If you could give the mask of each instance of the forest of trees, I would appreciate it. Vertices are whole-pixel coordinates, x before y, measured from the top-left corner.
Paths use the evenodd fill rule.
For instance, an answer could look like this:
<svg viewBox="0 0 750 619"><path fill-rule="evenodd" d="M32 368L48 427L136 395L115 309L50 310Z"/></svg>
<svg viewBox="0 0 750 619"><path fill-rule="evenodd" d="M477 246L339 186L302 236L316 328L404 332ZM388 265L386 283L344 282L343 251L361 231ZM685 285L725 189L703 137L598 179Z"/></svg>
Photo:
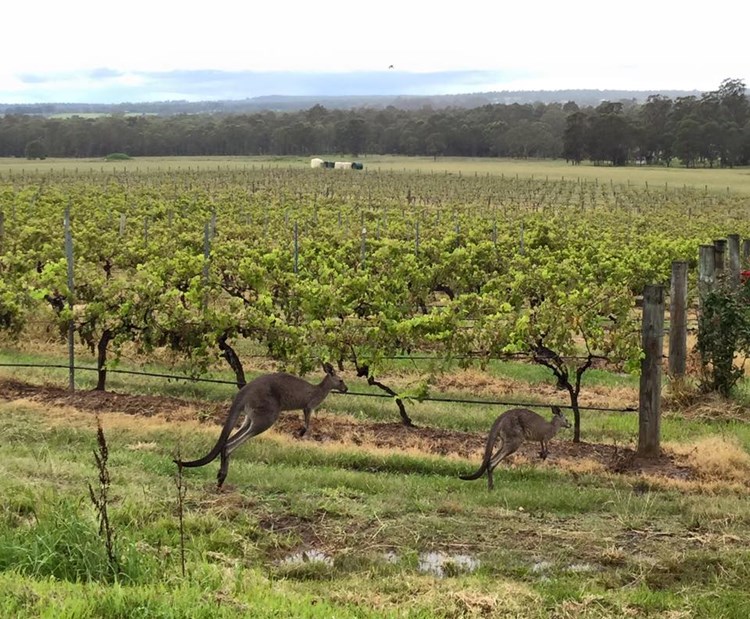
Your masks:
<svg viewBox="0 0 750 619"><path fill-rule="evenodd" d="M642 105L631 101L604 101L595 106L580 106L575 103L495 104L469 108L432 109L429 105L417 110L386 108L329 109L319 104L303 111L283 112L184 114L167 116L113 114L104 116L53 118L37 115L6 113L0 120L0 156L36 158L53 157L102 157L112 153L126 153L131 156L240 155L302 155L346 153L355 155L374 154L540 158L564 158L576 164L587 159L599 164L624 165L631 163L696 166L733 166L750 164L750 106L745 83L739 79L725 79L716 91L674 99L654 94Z"/></svg>

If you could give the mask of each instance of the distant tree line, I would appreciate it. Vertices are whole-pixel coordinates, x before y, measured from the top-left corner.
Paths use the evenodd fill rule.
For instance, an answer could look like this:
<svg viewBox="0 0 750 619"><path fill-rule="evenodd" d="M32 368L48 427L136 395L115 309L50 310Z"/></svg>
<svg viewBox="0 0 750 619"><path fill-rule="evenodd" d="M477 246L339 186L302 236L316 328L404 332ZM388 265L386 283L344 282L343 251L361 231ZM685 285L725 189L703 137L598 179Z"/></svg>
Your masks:
<svg viewBox="0 0 750 619"><path fill-rule="evenodd" d="M38 115L6 113L0 120L0 156L37 158L50 157L102 157L114 152L135 156L236 155L307 155L332 153L369 154L538 158L564 158L576 164L584 160L615 165L639 163L671 165L677 161L686 166L732 166L750 164L750 103L743 80L725 79L716 91L674 99L654 94L642 105L634 101L602 102L595 106L580 107L577 103L493 104L470 108L458 108L405 110L391 106L385 108L329 109L318 104L304 111L233 114L129 115L121 114L92 117L51 118Z"/></svg>
<svg viewBox="0 0 750 619"><path fill-rule="evenodd" d="M705 93L699 97L691 96L672 99L658 95L650 96L645 104L628 109L622 103L604 102L593 108L579 110L567 115L563 141L563 157L578 164L585 159L597 162L608 162L614 165L624 165L630 162L670 165L676 159L686 166L724 166L747 165L750 161L750 102L743 80L729 79L723 81L718 90Z"/></svg>

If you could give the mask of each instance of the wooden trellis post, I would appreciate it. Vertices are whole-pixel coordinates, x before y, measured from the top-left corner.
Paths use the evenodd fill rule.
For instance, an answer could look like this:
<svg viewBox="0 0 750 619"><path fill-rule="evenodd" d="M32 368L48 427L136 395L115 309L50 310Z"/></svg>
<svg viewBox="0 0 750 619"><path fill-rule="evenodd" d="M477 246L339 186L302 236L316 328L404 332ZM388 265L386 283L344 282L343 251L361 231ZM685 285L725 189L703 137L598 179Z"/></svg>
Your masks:
<svg viewBox="0 0 750 619"><path fill-rule="evenodd" d="M725 268L725 260L727 245L727 239L717 239L713 241L714 248L715 262L715 272L723 272Z"/></svg>
<svg viewBox="0 0 750 619"><path fill-rule="evenodd" d="M687 313L688 265L687 261L673 261L672 266L672 273L670 295L670 319L669 342L669 374L673 377L684 376L686 370L687 348Z"/></svg>
<svg viewBox="0 0 750 619"><path fill-rule="evenodd" d="M641 365L639 400L639 428L638 455L656 458L660 453L661 378L662 370L664 315L664 287L659 285L647 285L644 291L643 300L642 345L644 356Z"/></svg>
<svg viewBox="0 0 750 619"><path fill-rule="evenodd" d="M740 282L740 234L730 234L727 238L728 260L728 274L729 280L733 286L739 286Z"/></svg>
<svg viewBox="0 0 750 619"><path fill-rule="evenodd" d="M701 301L713 288L715 280L715 262L716 254L714 245L701 245L699 248L699 265L698 284L699 296Z"/></svg>
<svg viewBox="0 0 750 619"><path fill-rule="evenodd" d="M743 269L747 267L750 260L750 239L745 238L742 242L742 248L741 265Z"/></svg>

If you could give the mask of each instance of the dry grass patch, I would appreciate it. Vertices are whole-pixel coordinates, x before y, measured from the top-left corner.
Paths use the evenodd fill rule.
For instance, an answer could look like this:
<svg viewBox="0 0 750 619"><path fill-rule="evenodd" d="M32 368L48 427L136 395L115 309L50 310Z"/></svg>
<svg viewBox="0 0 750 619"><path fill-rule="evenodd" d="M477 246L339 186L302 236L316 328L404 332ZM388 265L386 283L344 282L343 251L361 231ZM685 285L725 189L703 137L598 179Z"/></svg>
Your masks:
<svg viewBox="0 0 750 619"><path fill-rule="evenodd" d="M588 458L575 459L565 458L561 458L556 462L557 467L569 473L576 475L584 475L588 474L599 475L606 475L608 472L608 468L603 462Z"/></svg>
<svg viewBox="0 0 750 619"><path fill-rule="evenodd" d="M522 382L509 378L492 376L476 368L455 369L449 374L441 374L434 379L434 386L440 391L468 391L483 396L518 394ZM528 383L524 387L528 390Z"/></svg>
<svg viewBox="0 0 750 619"><path fill-rule="evenodd" d="M216 426L203 424L195 419L195 411L186 411L176 417L180 418L178 427L175 423L174 413L147 417L135 416L127 413L109 412L102 415L102 420L105 430L111 428L144 431L155 431L180 429L195 432L216 433ZM91 412L64 405L51 407L47 404L30 399L21 398L8 403L0 403L0 411L13 411L21 409L38 417L38 420L48 428L60 427L96 429L96 418ZM138 449L146 449L153 443L140 443Z"/></svg>
<svg viewBox="0 0 750 619"><path fill-rule="evenodd" d="M651 490L676 490L682 493L710 495L716 495L729 492L741 495L747 494L748 488L747 484L738 482L716 481L708 481L696 479L681 479L658 474L651 474L647 473L642 475L643 479Z"/></svg>
<svg viewBox="0 0 750 619"><path fill-rule="evenodd" d="M406 577L400 576L400 583L391 585L388 591L374 591L358 586L334 592L331 597L334 601L345 604L354 604L386 612L390 611L394 608L409 608L422 607L442 610L440 616L450 617L473 618L487 617L508 619L529 616L541 616L543 609L542 597L530 587L517 582L493 580L491 587L479 589L463 586L461 581L452 578L442 579L424 576L420 577Z"/></svg>
<svg viewBox="0 0 750 619"><path fill-rule="evenodd" d="M127 445L126 448L132 451L154 451L158 450L158 444L154 442L143 442L139 441L139 442Z"/></svg>
<svg viewBox="0 0 750 619"><path fill-rule="evenodd" d="M528 382L507 377L493 376L477 368L467 368L438 376L433 383L436 390L442 392L458 391L469 392L488 399L508 396L518 399L524 394L532 394L541 401L568 404L567 395L556 388L553 382L529 384ZM594 385L585 387L580 396L580 405L585 406L608 408L624 408L637 406L638 394L636 389L627 387L615 387Z"/></svg>
<svg viewBox="0 0 750 619"><path fill-rule="evenodd" d="M643 609L626 606L614 610L608 598L603 596L591 595L586 595L580 600L565 600L559 603L551 616L557 619L609 619L612 617L638 617L643 616ZM667 614L660 614L655 616L672 619L673 615L668 612Z"/></svg>
<svg viewBox="0 0 750 619"><path fill-rule="evenodd" d="M540 597L529 588L524 587L517 583L503 582L493 584L492 593L467 589L451 592L448 596L451 606L455 608L459 617L521 617L529 608L540 607L541 603Z"/></svg>
<svg viewBox="0 0 750 619"><path fill-rule="evenodd" d="M750 486L750 455L733 439L714 436L704 438L688 443L666 443L663 448L672 454L678 460L687 467L690 472L689 476L667 476L657 471L642 473L643 478L651 488L665 490L677 490L684 493L715 494L730 492L740 495L746 495Z"/></svg>
<svg viewBox="0 0 750 619"><path fill-rule="evenodd" d="M704 393L700 391L697 380L691 377L685 377L670 380L665 390L662 400L662 408L665 415L673 414L680 418L692 420L706 420L737 421L746 422L750 417L750 412L747 407L740 402L715 393Z"/></svg>
<svg viewBox="0 0 750 619"><path fill-rule="evenodd" d="M278 427L273 427L257 438L271 441L281 448L293 446L298 447L307 444L332 455L340 453L351 453L355 448L358 453L384 458L394 456L394 446L379 446L369 442L361 434L357 434L357 440L352 440L347 436L338 437L334 440L318 441L306 438L300 439ZM416 439L398 449L398 455L442 462L449 460L465 463L465 458L455 453L437 455L431 454L429 440Z"/></svg>
<svg viewBox="0 0 750 619"><path fill-rule="evenodd" d="M668 448L673 452L685 458L700 479L707 481L738 482L750 486L750 456L735 440L723 437L711 436L686 444L669 444Z"/></svg>

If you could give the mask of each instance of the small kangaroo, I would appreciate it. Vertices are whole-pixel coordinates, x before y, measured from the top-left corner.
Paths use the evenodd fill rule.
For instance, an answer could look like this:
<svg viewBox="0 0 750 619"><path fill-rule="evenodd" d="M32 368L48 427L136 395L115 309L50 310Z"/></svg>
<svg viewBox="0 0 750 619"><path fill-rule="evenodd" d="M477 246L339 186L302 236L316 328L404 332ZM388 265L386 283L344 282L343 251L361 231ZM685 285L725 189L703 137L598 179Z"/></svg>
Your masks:
<svg viewBox="0 0 750 619"><path fill-rule="evenodd" d="M317 385L314 385L296 376L285 373L273 373L260 376L243 386L235 397L230 407L228 415L216 444L204 457L191 461L173 461L181 467L199 467L211 463L220 453L222 461L217 476L218 488L222 487L228 472L229 455L238 447L248 439L258 435L270 428L277 420L281 412L301 409L304 414L304 426L299 433L300 438L309 430L311 412L327 397L329 391L334 390L344 393L348 390L343 380L335 374L332 366L327 363L323 365L327 376ZM245 414L245 418L239 429L229 437L241 414Z"/></svg>
<svg viewBox="0 0 750 619"><path fill-rule="evenodd" d="M488 438L482 463L477 471L469 475L461 475L459 479L468 480L478 479L486 470L488 478L488 489L493 490L493 472L496 466L504 459L515 452L525 440L534 441L539 441L541 445L540 458L546 459L548 452L548 441L555 436L560 428L570 428L570 424L558 406L551 406L553 416L551 422L546 421L543 417L532 411L524 408L511 409L498 416L491 429ZM493 448L499 436L501 442L500 446L494 455L492 455Z"/></svg>

